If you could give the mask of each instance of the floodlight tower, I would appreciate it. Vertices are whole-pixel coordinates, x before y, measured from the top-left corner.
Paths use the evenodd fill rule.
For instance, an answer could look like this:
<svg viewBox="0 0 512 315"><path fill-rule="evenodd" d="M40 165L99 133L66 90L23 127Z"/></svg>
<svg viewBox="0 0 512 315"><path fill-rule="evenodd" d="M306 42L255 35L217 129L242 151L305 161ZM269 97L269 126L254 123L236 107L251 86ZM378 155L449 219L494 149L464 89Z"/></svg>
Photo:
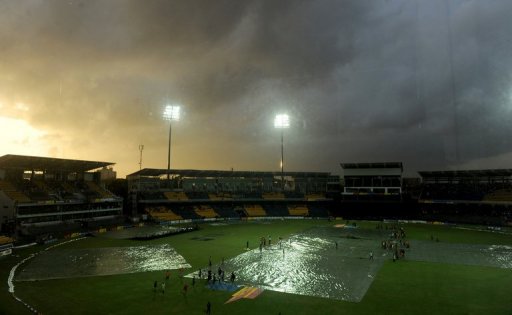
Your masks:
<svg viewBox="0 0 512 315"><path fill-rule="evenodd" d="M290 120L288 115L286 114L279 114L275 116L274 123L274 127L281 130L281 163L280 161L281 171L282 189L284 192L284 129L285 129L289 128L290 124Z"/></svg>
<svg viewBox="0 0 512 315"><path fill-rule="evenodd" d="M140 166L139 170L141 170L142 166L142 154L144 147L144 145L140 144L142 145L139 145L140 156L139 165Z"/></svg>
<svg viewBox="0 0 512 315"><path fill-rule="evenodd" d="M167 105L165 108L163 115L163 119L169 121L169 135L168 144L167 175L167 181L169 188L170 186L170 161L171 145L172 125L172 121L179 121L180 117L180 106L178 105Z"/></svg>
<svg viewBox="0 0 512 315"><path fill-rule="evenodd" d="M138 182L138 186L139 192L141 189L141 177L140 172L142 168L142 155L144 147L144 145L140 144L142 145L139 145L140 156L139 165L139 171Z"/></svg>

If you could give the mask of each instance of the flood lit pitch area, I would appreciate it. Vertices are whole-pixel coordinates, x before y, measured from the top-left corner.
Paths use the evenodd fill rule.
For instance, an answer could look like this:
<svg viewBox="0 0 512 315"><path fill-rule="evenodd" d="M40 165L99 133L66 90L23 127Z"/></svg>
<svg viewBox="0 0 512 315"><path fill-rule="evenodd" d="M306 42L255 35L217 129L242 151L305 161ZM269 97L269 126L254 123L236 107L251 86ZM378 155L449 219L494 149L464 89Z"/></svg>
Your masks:
<svg viewBox="0 0 512 315"><path fill-rule="evenodd" d="M213 265L211 270L215 273L220 266L228 275L232 271L236 274L238 283L275 291L355 302L361 302L385 260L393 260L394 251L382 247L382 242L390 239L390 231L365 229L360 229L348 226L340 227L317 227L283 240L275 240L273 244L254 249L226 261L221 265ZM464 244L453 244L431 241L410 241L410 247L400 246L398 241L393 241L400 249L404 249L405 255L401 259L420 261L508 268L512 268L512 246ZM198 273L194 272L186 277L197 277ZM202 270L208 270L207 265Z"/></svg>
<svg viewBox="0 0 512 315"><path fill-rule="evenodd" d="M190 268L190 266L183 257L179 254L168 244L151 246L115 247L85 249L57 249L43 252L32 260L25 266L20 271L16 278L17 281L26 281L94 276L121 274L151 271L186 268Z"/></svg>

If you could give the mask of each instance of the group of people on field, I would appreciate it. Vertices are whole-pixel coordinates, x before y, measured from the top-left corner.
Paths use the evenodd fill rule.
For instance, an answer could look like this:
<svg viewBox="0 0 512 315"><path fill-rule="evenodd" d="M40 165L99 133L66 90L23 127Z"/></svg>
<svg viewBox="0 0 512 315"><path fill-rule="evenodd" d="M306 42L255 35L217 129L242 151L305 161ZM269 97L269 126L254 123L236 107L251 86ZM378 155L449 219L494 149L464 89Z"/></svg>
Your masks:
<svg viewBox="0 0 512 315"><path fill-rule="evenodd" d="M154 281L153 286L153 293L157 293L159 290L161 294L165 294L167 284L170 280L170 276L171 274L170 270L166 270L164 274L164 280L162 280L159 285L157 280ZM183 284L182 291L182 295L186 296L188 291L189 285L187 282L183 283L183 267L182 269L181 267L179 273L181 281ZM191 284L192 284L192 287L195 287L196 278L193 276Z"/></svg>
<svg viewBox="0 0 512 315"><path fill-rule="evenodd" d="M211 256L210 256L209 260L208 269L202 270L204 269L199 269L197 273L197 275L199 279L206 279L206 283L215 285L217 282L220 283L226 282L226 274L224 269L224 258L222 259L222 263L218 266L216 274L212 269ZM234 272L232 271L229 277L229 282L234 283L236 276ZM194 278L195 280L195 276L194 274Z"/></svg>
<svg viewBox="0 0 512 315"><path fill-rule="evenodd" d="M406 239L406 235L405 230L401 227L397 225L393 225L389 226L387 225L378 224L376 228L379 229L384 229L390 231L388 239L381 241L381 248L392 252L393 256L393 263L397 260L405 257L405 249L410 249L410 242Z"/></svg>

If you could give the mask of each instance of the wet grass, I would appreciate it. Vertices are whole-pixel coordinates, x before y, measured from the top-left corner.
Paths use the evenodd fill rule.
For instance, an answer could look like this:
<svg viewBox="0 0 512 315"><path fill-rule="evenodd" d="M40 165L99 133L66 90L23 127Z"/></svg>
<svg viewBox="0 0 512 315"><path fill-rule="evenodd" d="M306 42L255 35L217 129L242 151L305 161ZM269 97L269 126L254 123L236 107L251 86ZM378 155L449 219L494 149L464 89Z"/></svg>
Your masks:
<svg viewBox="0 0 512 315"><path fill-rule="evenodd" d="M179 271L172 271L165 294L153 292L153 280L163 281L164 272L149 272L121 275L15 283L17 294L45 314L203 314L207 301L211 301L213 314L323 314L512 314L512 305L508 296L512 288L512 270L483 267L404 261L395 262L385 263L361 303L355 303L266 291L254 300L241 300L228 304L223 304L232 296L229 292L211 291L198 281L185 297L181 292L184 281L190 284L191 279L179 279ZM214 226L205 224L200 231L149 241L133 241L112 239L102 236L87 239L54 249L107 247L170 244L191 264L193 270L206 266L210 255L214 263L244 253L247 240L251 248L256 248L260 237L270 235L275 243L279 236L285 238L292 234L317 226L332 225L338 222L304 220L300 221L272 221L267 224L253 223ZM512 244L512 239L510 235L456 229L444 226L408 225L404 228L412 239L429 240L431 233L443 242L451 242L489 244ZM6 282L10 268L18 261L39 247L17 251L19 257L11 256L0 260L0 273L3 283L0 295L0 314L30 314L24 307L14 302L7 292ZM359 226L375 228L375 222L358 222ZM202 237L214 238L208 242L195 239Z"/></svg>

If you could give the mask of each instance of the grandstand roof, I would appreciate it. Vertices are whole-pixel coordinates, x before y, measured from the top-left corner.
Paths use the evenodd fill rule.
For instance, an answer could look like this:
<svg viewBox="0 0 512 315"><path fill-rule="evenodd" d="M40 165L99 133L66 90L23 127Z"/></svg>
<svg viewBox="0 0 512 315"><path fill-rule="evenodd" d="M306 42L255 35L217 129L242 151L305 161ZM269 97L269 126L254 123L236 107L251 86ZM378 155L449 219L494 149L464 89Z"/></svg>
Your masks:
<svg viewBox="0 0 512 315"><path fill-rule="evenodd" d="M257 177L268 177L281 176L281 172L269 172L247 171L237 171L215 170L181 170L171 169L169 174L187 177ZM324 177L327 178L332 174L325 172L283 172L284 176L291 176L295 178L313 177L320 178ZM150 169L146 168L128 175L129 176L161 176L167 174L167 169Z"/></svg>
<svg viewBox="0 0 512 315"><path fill-rule="evenodd" d="M457 178L480 177L505 177L512 176L512 169L490 169L486 170L466 170L444 171L422 171L418 172L422 178Z"/></svg>
<svg viewBox="0 0 512 315"><path fill-rule="evenodd" d="M379 162L375 163L340 163L341 167L344 169L363 169L382 168L399 168L403 170L403 166L402 162Z"/></svg>
<svg viewBox="0 0 512 315"><path fill-rule="evenodd" d="M0 157L0 169L18 169L40 171L59 171L80 172L84 172L115 164L111 162L86 161L82 160L76 160L55 158L13 155L5 155Z"/></svg>

